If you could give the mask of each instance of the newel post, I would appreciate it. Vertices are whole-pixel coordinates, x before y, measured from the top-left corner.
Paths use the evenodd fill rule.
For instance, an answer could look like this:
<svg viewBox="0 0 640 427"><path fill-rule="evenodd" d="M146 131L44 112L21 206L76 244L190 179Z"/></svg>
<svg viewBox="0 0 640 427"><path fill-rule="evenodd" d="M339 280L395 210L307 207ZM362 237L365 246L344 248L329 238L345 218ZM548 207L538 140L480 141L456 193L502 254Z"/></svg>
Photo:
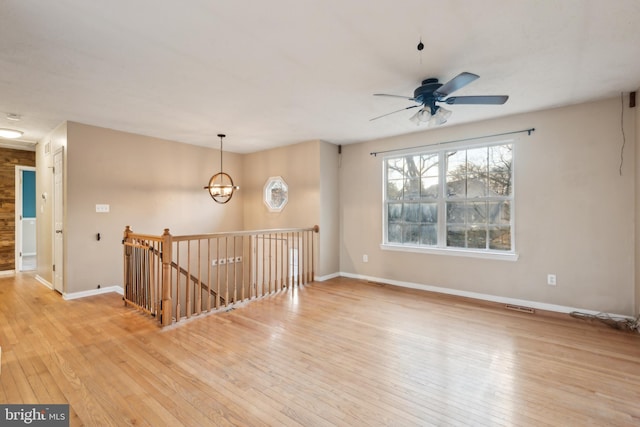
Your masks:
<svg viewBox="0 0 640 427"><path fill-rule="evenodd" d="M124 298L123 298L125 306L127 305L127 300L131 296L129 295L131 280L131 246L126 243L131 243L131 239L130 235L133 231L128 224L124 230L122 243L124 247L123 250L124 265L123 272L124 276L123 280L124 286Z"/></svg>
<svg viewBox="0 0 640 427"><path fill-rule="evenodd" d="M169 326L172 322L171 279L172 244L172 237L167 227L162 236L162 313L161 322L162 326Z"/></svg>

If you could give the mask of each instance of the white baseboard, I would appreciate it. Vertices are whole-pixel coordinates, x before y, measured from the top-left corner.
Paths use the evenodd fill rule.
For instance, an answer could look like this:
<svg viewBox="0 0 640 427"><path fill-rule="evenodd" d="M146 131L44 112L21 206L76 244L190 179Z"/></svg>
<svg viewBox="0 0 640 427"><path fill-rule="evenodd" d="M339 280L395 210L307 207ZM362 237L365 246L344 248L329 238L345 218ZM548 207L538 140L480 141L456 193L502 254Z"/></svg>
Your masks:
<svg viewBox="0 0 640 427"><path fill-rule="evenodd" d="M66 300L70 300L88 297L102 294L107 293L114 292L123 295L123 288L120 286L112 286L108 287L103 287L103 288L84 291L69 293L64 293L62 297Z"/></svg>
<svg viewBox="0 0 640 427"><path fill-rule="evenodd" d="M4 277L13 276L15 275L15 270L3 270L5 271L0 271L0 277Z"/></svg>
<svg viewBox="0 0 640 427"><path fill-rule="evenodd" d="M340 275L345 277L364 280L396 286L422 290L439 293L464 297L493 302L533 308L535 309L568 314L572 312L578 312L595 315L603 313L602 312L586 309L565 306L525 300L466 291L421 284L386 279L362 275L347 273L341 273ZM608 313L612 316L632 319L631 316Z"/></svg>
<svg viewBox="0 0 640 427"><path fill-rule="evenodd" d="M328 280L342 276L341 275L339 272L323 276L314 276L314 280L320 282Z"/></svg>
<svg viewBox="0 0 640 427"><path fill-rule="evenodd" d="M45 279L38 275L36 275L35 278L38 282L50 289L54 289L53 284L52 284Z"/></svg>

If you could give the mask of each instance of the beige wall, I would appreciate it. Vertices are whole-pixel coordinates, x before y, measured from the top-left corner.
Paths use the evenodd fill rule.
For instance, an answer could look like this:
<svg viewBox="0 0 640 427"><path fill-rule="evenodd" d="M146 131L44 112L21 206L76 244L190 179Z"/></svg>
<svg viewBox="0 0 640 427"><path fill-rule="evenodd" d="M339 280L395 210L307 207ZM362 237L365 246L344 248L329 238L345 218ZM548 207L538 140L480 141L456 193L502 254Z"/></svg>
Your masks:
<svg viewBox="0 0 640 427"><path fill-rule="evenodd" d="M130 225L135 232L160 235L166 226L176 235L238 230L292 227L307 227L326 222L326 228L321 245L323 263L316 274L335 274L338 270L338 229L334 225L338 210L337 185L337 147L319 140L242 156L225 151L224 168L241 188L228 204L220 205L213 201L203 187L219 168L219 150L200 147L71 122L62 125L38 145L38 193L53 193L52 155L58 147L65 146L65 268L64 293L88 291L101 287L121 285L122 234L125 226ZM42 202L42 218L38 235L39 246L46 248L38 256L38 275L52 283L52 198ZM289 185L290 201L281 213L269 213L261 198L264 184L268 176L282 176ZM109 204L110 213L95 213L95 204ZM51 142L51 153L44 154L44 145ZM323 161L329 164L321 178L320 172Z"/></svg>
<svg viewBox="0 0 640 427"><path fill-rule="evenodd" d="M245 196L244 217L245 228L250 230L298 227L305 228L320 225L319 243L320 261L315 276L324 276L337 273L339 262L338 230L335 221L338 212L337 181L337 146L321 141L311 141L245 155L243 162L244 172L240 186ZM281 176L288 185L289 201L281 212L269 212L263 200L264 186L268 178L273 176Z"/></svg>
<svg viewBox="0 0 640 427"><path fill-rule="evenodd" d="M319 267L316 275L322 278L329 275L336 275L340 272L339 260L340 242L339 205L339 177L340 157L337 146L329 143L321 143L320 148L320 161L321 165L320 186L320 236Z"/></svg>
<svg viewBox="0 0 640 427"><path fill-rule="evenodd" d="M297 227L311 227L319 224L320 218L319 202L320 182L320 141L311 141L245 155L243 161L243 174L241 188L245 196L244 219L246 229L250 230ZM263 200L263 192L266 181L270 176L281 176L288 186L289 196L288 203L281 212L269 212Z"/></svg>
<svg viewBox="0 0 640 427"><path fill-rule="evenodd" d="M341 271L352 275L448 288L461 291L629 315L634 314L635 137L635 121L625 120L626 146L624 156L623 175L618 174L622 142L620 98L603 101L435 130L352 145L344 146L340 174L342 248L340 262ZM369 152L409 147L531 128L537 128L531 136L521 135L515 145L515 238L519 260L514 262L439 255L384 251L379 247L382 240L382 156L370 157ZM546 279L548 273L557 274L557 287L547 286ZM625 105L626 118L634 116ZM368 255L369 263L362 262L363 253Z"/></svg>
<svg viewBox="0 0 640 427"><path fill-rule="evenodd" d="M243 229L242 206L242 193L237 194L226 206L214 202L203 188L219 167L219 150L199 147L70 122L67 126L65 253L65 294L122 284L122 234L125 226L130 225L135 232L160 235L165 227L175 235L238 230ZM224 152L224 169L232 176L239 176L241 168L241 156ZM39 275L51 281L51 254L39 258ZM39 242L51 248L51 228L39 231ZM95 213L95 204L110 204L110 213ZM41 188L51 188L51 175L49 181L40 183ZM51 213L47 210L48 221L41 222L51 224ZM38 169L46 168L48 158L42 165ZM97 233L101 233L101 240L97 241Z"/></svg>

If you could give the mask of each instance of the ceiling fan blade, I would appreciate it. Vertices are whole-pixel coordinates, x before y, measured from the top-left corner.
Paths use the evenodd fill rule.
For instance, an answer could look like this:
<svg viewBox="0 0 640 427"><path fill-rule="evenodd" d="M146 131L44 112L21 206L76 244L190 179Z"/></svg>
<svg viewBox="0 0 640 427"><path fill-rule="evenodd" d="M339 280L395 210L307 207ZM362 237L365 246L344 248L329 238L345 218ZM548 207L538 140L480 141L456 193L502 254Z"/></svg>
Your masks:
<svg viewBox="0 0 640 427"><path fill-rule="evenodd" d="M443 85L434 92L435 97L443 98L467 85L478 78L480 77L475 74L467 72L463 72L458 75Z"/></svg>
<svg viewBox="0 0 640 427"><path fill-rule="evenodd" d="M415 101L415 99L411 97L403 96L400 95L386 94L377 93L373 95L375 96L392 97L405 99L406 100Z"/></svg>
<svg viewBox="0 0 640 427"><path fill-rule="evenodd" d="M398 110L388 113L375 117L369 120L370 121L376 120L383 117L403 111L414 108L419 107L421 106L419 105L414 105L412 106L406 107L402 109Z"/></svg>
<svg viewBox="0 0 640 427"><path fill-rule="evenodd" d="M500 95L498 96L470 96L450 97L442 101L450 105L457 104L477 105L481 104L496 105L504 104L508 99L509 97L505 95Z"/></svg>

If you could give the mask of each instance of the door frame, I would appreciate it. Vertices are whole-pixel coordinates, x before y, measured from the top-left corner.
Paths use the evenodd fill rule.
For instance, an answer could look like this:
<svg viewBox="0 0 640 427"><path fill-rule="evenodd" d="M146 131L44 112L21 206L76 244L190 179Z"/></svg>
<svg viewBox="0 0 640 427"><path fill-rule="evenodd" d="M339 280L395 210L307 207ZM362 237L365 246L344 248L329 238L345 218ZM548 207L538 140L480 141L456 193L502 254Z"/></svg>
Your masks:
<svg viewBox="0 0 640 427"><path fill-rule="evenodd" d="M52 231L52 257L53 264L52 281L53 289L64 295L64 239L65 241L64 230L65 221L64 214L64 170L65 156L64 147L59 147L53 154L53 166L52 171L53 183L52 188L53 192ZM60 155L60 162L56 171L56 157ZM59 183L56 182L56 178L60 179Z"/></svg>
<svg viewBox="0 0 640 427"><path fill-rule="evenodd" d="M22 209L23 205L23 190L22 179L24 171L32 171L36 172L36 167L21 165L15 165L15 172L15 231L14 243L15 255L15 271L18 272L22 271L22 258L21 253L23 237L22 217L23 211ZM37 226L36 228L36 234L37 232Z"/></svg>

